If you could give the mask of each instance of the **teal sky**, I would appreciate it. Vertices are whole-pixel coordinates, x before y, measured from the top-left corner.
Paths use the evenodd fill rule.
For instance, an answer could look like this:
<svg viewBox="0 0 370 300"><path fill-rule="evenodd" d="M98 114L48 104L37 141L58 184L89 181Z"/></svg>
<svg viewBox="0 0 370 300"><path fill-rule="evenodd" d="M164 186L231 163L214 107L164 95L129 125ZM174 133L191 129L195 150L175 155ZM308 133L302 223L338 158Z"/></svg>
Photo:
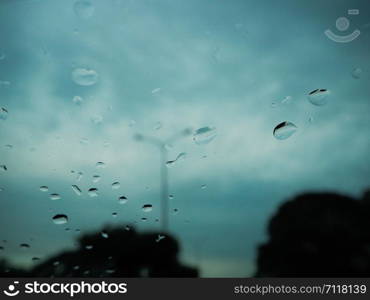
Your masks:
<svg viewBox="0 0 370 300"><path fill-rule="evenodd" d="M0 106L9 111L6 120L0 119L0 165L6 165L7 171L0 170L0 240L4 250L0 254L19 264L30 266L33 256L44 258L61 250L72 248L79 228L82 233L100 228L104 224L134 223L139 230L157 230L160 225L155 220L159 215L159 152L151 145L135 141L132 135L139 133L164 139L186 128L215 127L217 135L209 144L197 145L190 135L169 146L169 158L174 160L181 151L188 155L170 168L171 231L181 241L183 261L201 268L202 276L219 277L247 276L253 274L257 246L264 241L266 224L280 203L304 191L337 191L358 197L369 185L370 165L370 6L368 0L358 1L332 0L328 1L166 0L95 0L81 10L70 0L0 0ZM83 87L72 80L72 71L78 68L95 70L98 75L95 84ZM272 133L275 126L284 121L294 122L297 132L285 140L276 140ZM361 35L350 43L335 43L324 35L326 28L344 36L359 28ZM319 88L331 91L325 106L313 106L307 99L308 93ZM341 32L335 28L335 20L342 15L352 21L347 31ZM59 213L69 215L68 225L52 224L52 216ZM87 189L99 188L99 197L89 198ZM153 204L153 211L146 213L141 210L142 204ZM74 183L82 189L82 195L77 196L71 188ZM49 199L49 193L59 193L62 199L54 201ZM118 197L124 195L130 200L124 205L118 204ZM360 15L347 15L348 9L359 9ZM122 184L116 191L110 187L116 180ZM92 176L98 174L103 178L97 183L92 182ZM80 106L72 101L75 96L83 97ZM30 243L31 249L20 249L20 243ZM95 164L101 160L107 168L97 169ZM44 194L38 188L45 184L50 191ZM76 172L84 172L79 182ZM148 218L147 222L140 221L143 216ZM352 73L358 67L358 75Z"/></svg>

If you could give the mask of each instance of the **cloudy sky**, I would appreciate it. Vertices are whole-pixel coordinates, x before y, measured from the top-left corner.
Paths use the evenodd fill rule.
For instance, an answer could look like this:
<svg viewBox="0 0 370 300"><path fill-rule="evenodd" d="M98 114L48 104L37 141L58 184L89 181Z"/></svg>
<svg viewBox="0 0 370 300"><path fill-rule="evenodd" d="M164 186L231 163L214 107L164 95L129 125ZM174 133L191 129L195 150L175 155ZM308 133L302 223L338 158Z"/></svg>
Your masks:
<svg viewBox="0 0 370 300"><path fill-rule="evenodd" d="M158 148L145 141L139 142L132 137L137 133L165 140L186 128L197 129L208 126L214 128L215 138L205 144L197 145L192 135L183 137L167 147L169 159L173 160L184 151L187 156L169 167L170 201L170 230L181 241L183 261L200 267L202 276L225 277L252 275L255 269L256 247L266 239L265 230L267 222L280 203L304 191L337 191L358 197L370 183L370 98L370 6L367 0L359 1L333 0L328 1L188 0L97 0L93 1L45 0L0 0L0 107L7 109L0 114L0 165L5 165L8 170L0 169L0 232L1 254L15 263L29 266L33 256L44 258L63 249L71 249L79 228L82 233L100 228L104 224L134 223L139 231L159 229L159 169L161 164ZM293 122L298 129L288 139L278 140L273 135L273 128L283 121ZM362 33L350 43L337 43L324 36L327 28L339 35L347 35L357 29ZM308 99L308 93L316 89L329 89L326 106L314 106ZM339 17L348 17L350 27L341 33L334 24ZM70 221L64 225L54 225L51 218L56 214L67 214ZM145 213L141 210L142 204L153 204L153 211ZM99 197L90 197L87 192L91 187L99 190ZM83 193L79 197L70 186L77 184ZM59 193L61 200L49 200L50 193ZM348 15L348 9L359 9L359 15ZM118 204L120 195L128 198L127 204ZM120 181L120 189L112 189L111 183ZM105 162L105 169L96 168L96 162ZM20 249L21 242L30 244L30 249ZM94 175L101 175L98 183L92 181ZM39 191L40 186L48 186L48 192Z"/></svg>

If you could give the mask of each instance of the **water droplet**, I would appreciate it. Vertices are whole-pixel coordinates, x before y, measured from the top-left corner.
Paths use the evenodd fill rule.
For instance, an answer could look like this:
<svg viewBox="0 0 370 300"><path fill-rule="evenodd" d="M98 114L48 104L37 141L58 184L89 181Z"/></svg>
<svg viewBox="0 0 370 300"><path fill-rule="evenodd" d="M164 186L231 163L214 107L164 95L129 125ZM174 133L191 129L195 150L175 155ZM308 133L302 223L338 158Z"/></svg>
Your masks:
<svg viewBox="0 0 370 300"><path fill-rule="evenodd" d="M8 116L8 111L4 108L0 108L0 119L2 120L6 120Z"/></svg>
<svg viewBox="0 0 370 300"><path fill-rule="evenodd" d="M117 215L117 212L113 212L112 215L112 217L117 217L118 213Z"/></svg>
<svg viewBox="0 0 370 300"><path fill-rule="evenodd" d="M279 140L284 140L288 138L294 134L297 130L297 126L290 122L286 121L279 124L274 128L273 133L274 137Z"/></svg>
<svg viewBox="0 0 370 300"><path fill-rule="evenodd" d="M73 270L79 270L80 268L81 267L77 265L73 267Z"/></svg>
<svg viewBox="0 0 370 300"><path fill-rule="evenodd" d="M75 2L74 7L75 14L80 18L83 19L87 19L93 16L95 9L93 5L90 1L84 0L79 0Z"/></svg>
<svg viewBox="0 0 370 300"><path fill-rule="evenodd" d="M48 190L48 187L46 186L40 186L39 190L40 188L40 191L45 192L49 191Z"/></svg>
<svg viewBox="0 0 370 300"><path fill-rule="evenodd" d="M161 129L162 127L162 123L158 121L159 122L156 122L154 129L157 130Z"/></svg>
<svg viewBox="0 0 370 300"><path fill-rule="evenodd" d="M308 98L309 102L314 105L318 106L322 106L326 104L328 96L330 93L331 92L326 89L317 89L309 93Z"/></svg>
<svg viewBox="0 0 370 300"><path fill-rule="evenodd" d="M59 214L55 215L52 219L54 223L54 224L58 225L62 225L67 223L68 222L68 218L67 215L62 214Z"/></svg>
<svg viewBox="0 0 370 300"><path fill-rule="evenodd" d="M7 165L0 165L0 170L3 171L7 171L8 170L6 166Z"/></svg>
<svg viewBox="0 0 370 300"><path fill-rule="evenodd" d="M131 229L129 225L126 225L125 228L126 231L130 231Z"/></svg>
<svg viewBox="0 0 370 300"><path fill-rule="evenodd" d="M79 96L74 96L72 100L74 104L79 105L81 105L83 101L83 98Z"/></svg>
<svg viewBox="0 0 370 300"><path fill-rule="evenodd" d="M174 195L171 194L167 197L171 200L174 199Z"/></svg>
<svg viewBox="0 0 370 300"><path fill-rule="evenodd" d="M207 187L207 185L206 184L202 184L201 187L201 189L206 189Z"/></svg>
<svg viewBox="0 0 370 300"><path fill-rule="evenodd" d="M10 81L0 81L0 86L7 87L9 87L11 85Z"/></svg>
<svg viewBox="0 0 370 300"><path fill-rule="evenodd" d="M38 257L34 257L33 256L32 261L39 261L41 259Z"/></svg>
<svg viewBox="0 0 370 300"><path fill-rule="evenodd" d="M112 274L116 272L114 269L107 269L105 272L108 274Z"/></svg>
<svg viewBox="0 0 370 300"><path fill-rule="evenodd" d="M101 234L102 237L107 239L108 237L109 239L109 235L106 231L102 231Z"/></svg>
<svg viewBox="0 0 370 300"><path fill-rule="evenodd" d="M100 115L96 115L92 117L91 116L91 120L93 124L98 125L102 124L103 122L103 117Z"/></svg>
<svg viewBox="0 0 370 300"><path fill-rule="evenodd" d="M123 196L120 196L118 202L119 200L119 204L126 204L128 201L127 197Z"/></svg>
<svg viewBox="0 0 370 300"><path fill-rule="evenodd" d="M21 245L20 243L20 248L25 249L29 249L30 247L30 245L26 243L22 243Z"/></svg>
<svg viewBox="0 0 370 300"><path fill-rule="evenodd" d="M155 94L161 91L161 88L156 88L152 90L151 93L154 94Z"/></svg>
<svg viewBox="0 0 370 300"><path fill-rule="evenodd" d="M73 191L79 196L83 193L82 192L80 188L76 185L73 185L71 186Z"/></svg>
<svg viewBox="0 0 370 300"><path fill-rule="evenodd" d="M90 188L88 191L88 195L91 197L97 197L98 195L98 189L96 188Z"/></svg>
<svg viewBox="0 0 370 300"><path fill-rule="evenodd" d="M53 264L54 268L55 267L60 265L60 262L58 261L54 261Z"/></svg>
<svg viewBox="0 0 370 300"><path fill-rule="evenodd" d="M174 165L178 160L183 159L186 157L186 154L187 153L183 152L179 154L178 155L174 160L170 160L166 162L166 166L170 167Z"/></svg>
<svg viewBox="0 0 370 300"><path fill-rule="evenodd" d="M101 180L101 176L99 175L93 175L93 177L92 181L95 183L99 182Z"/></svg>
<svg viewBox="0 0 370 300"><path fill-rule="evenodd" d="M9 144L5 144L7 145L4 145L4 147L10 150L13 148L13 145Z"/></svg>
<svg viewBox="0 0 370 300"><path fill-rule="evenodd" d="M95 70L83 68L77 68L72 71L72 72L71 76L73 81L77 84L83 86L91 86L95 84L98 80L98 74Z"/></svg>
<svg viewBox="0 0 370 300"><path fill-rule="evenodd" d="M93 249L93 245L86 245L85 248L87 250L92 250Z"/></svg>
<svg viewBox="0 0 370 300"><path fill-rule="evenodd" d="M0 252L3 251L4 251L4 247L0 246Z"/></svg>
<svg viewBox="0 0 370 300"><path fill-rule="evenodd" d="M106 168L106 164L103 162L97 162L96 164L96 168L99 169L101 169Z"/></svg>
<svg viewBox="0 0 370 300"><path fill-rule="evenodd" d="M196 144L200 145L205 144L207 144L213 140L216 136L216 130L214 127L210 127L206 126L208 127L203 127L196 130L193 136L193 140L194 140Z"/></svg>
<svg viewBox="0 0 370 300"><path fill-rule="evenodd" d="M83 176L83 172L79 171L77 174L76 180L79 181L81 180Z"/></svg>
<svg viewBox="0 0 370 300"><path fill-rule="evenodd" d="M362 74L362 69L357 67L358 68L353 69L352 73L352 77L356 79L360 79L360 78Z"/></svg>
<svg viewBox="0 0 370 300"><path fill-rule="evenodd" d="M53 200L60 200L61 198L61 196L59 194L55 193L51 194L50 195L50 199Z"/></svg>
<svg viewBox="0 0 370 300"><path fill-rule="evenodd" d="M116 182L112 183L112 189L119 189L120 187L120 182Z"/></svg>
<svg viewBox="0 0 370 300"><path fill-rule="evenodd" d="M147 219L146 217L142 217L141 219L144 223L145 221L146 223Z"/></svg>
<svg viewBox="0 0 370 300"><path fill-rule="evenodd" d="M145 212L151 212L153 208L151 204L146 204L142 206L142 210Z"/></svg>
<svg viewBox="0 0 370 300"><path fill-rule="evenodd" d="M176 208L173 209L173 214L177 214L178 213L178 209Z"/></svg>
<svg viewBox="0 0 370 300"><path fill-rule="evenodd" d="M89 144L89 142L88 138L82 138L81 137L80 144L85 145Z"/></svg>
<svg viewBox="0 0 370 300"><path fill-rule="evenodd" d="M308 119L309 124L310 123L313 123L314 121L314 119L311 115Z"/></svg>
<svg viewBox="0 0 370 300"><path fill-rule="evenodd" d="M284 104L288 104L292 102L292 97L291 96L287 96L283 99L282 99L281 103Z"/></svg>

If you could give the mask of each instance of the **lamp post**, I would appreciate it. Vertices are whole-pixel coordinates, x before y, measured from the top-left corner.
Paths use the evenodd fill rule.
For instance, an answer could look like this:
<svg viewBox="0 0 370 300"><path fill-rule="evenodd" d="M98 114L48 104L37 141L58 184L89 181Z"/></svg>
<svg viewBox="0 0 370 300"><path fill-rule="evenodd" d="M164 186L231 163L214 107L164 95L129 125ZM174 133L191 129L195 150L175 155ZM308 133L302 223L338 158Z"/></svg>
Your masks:
<svg viewBox="0 0 370 300"><path fill-rule="evenodd" d="M141 134L135 134L134 137L136 141L142 142L146 142L153 145L159 149L160 155L160 201L160 218L161 228L163 232L167 232L169 227L169 211L168 198L169 182L168 169L166 163L168 160L168 150L166 145L171 144L180 139L190 135L193 131L189 128L186 128L167 139L163 140L157 137L143 135Z"/></svg>

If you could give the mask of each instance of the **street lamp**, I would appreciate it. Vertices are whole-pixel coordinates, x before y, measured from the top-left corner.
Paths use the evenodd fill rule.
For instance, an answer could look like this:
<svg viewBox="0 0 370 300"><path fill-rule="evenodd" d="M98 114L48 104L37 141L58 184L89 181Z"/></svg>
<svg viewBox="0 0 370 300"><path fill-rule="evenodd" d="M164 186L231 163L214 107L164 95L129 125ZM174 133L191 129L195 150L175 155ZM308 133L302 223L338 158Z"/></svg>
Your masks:
<svg viewBox="0 0 370 300"><path fill-rule="evenodd" d="M160 217L161 227L163 232L168 232L169 222L168 192L169 188L168 169L166 163L168 160L168 150L166 146L173 143L181 138L188 136L193 132L190 128L186 128L167 139L163 140L159 138L151 136L146 136L138 133L134 135L134 139L139 142L146 142L155 146L159 149L160 153L160 200L161 198L160 207Z"/></svg>

